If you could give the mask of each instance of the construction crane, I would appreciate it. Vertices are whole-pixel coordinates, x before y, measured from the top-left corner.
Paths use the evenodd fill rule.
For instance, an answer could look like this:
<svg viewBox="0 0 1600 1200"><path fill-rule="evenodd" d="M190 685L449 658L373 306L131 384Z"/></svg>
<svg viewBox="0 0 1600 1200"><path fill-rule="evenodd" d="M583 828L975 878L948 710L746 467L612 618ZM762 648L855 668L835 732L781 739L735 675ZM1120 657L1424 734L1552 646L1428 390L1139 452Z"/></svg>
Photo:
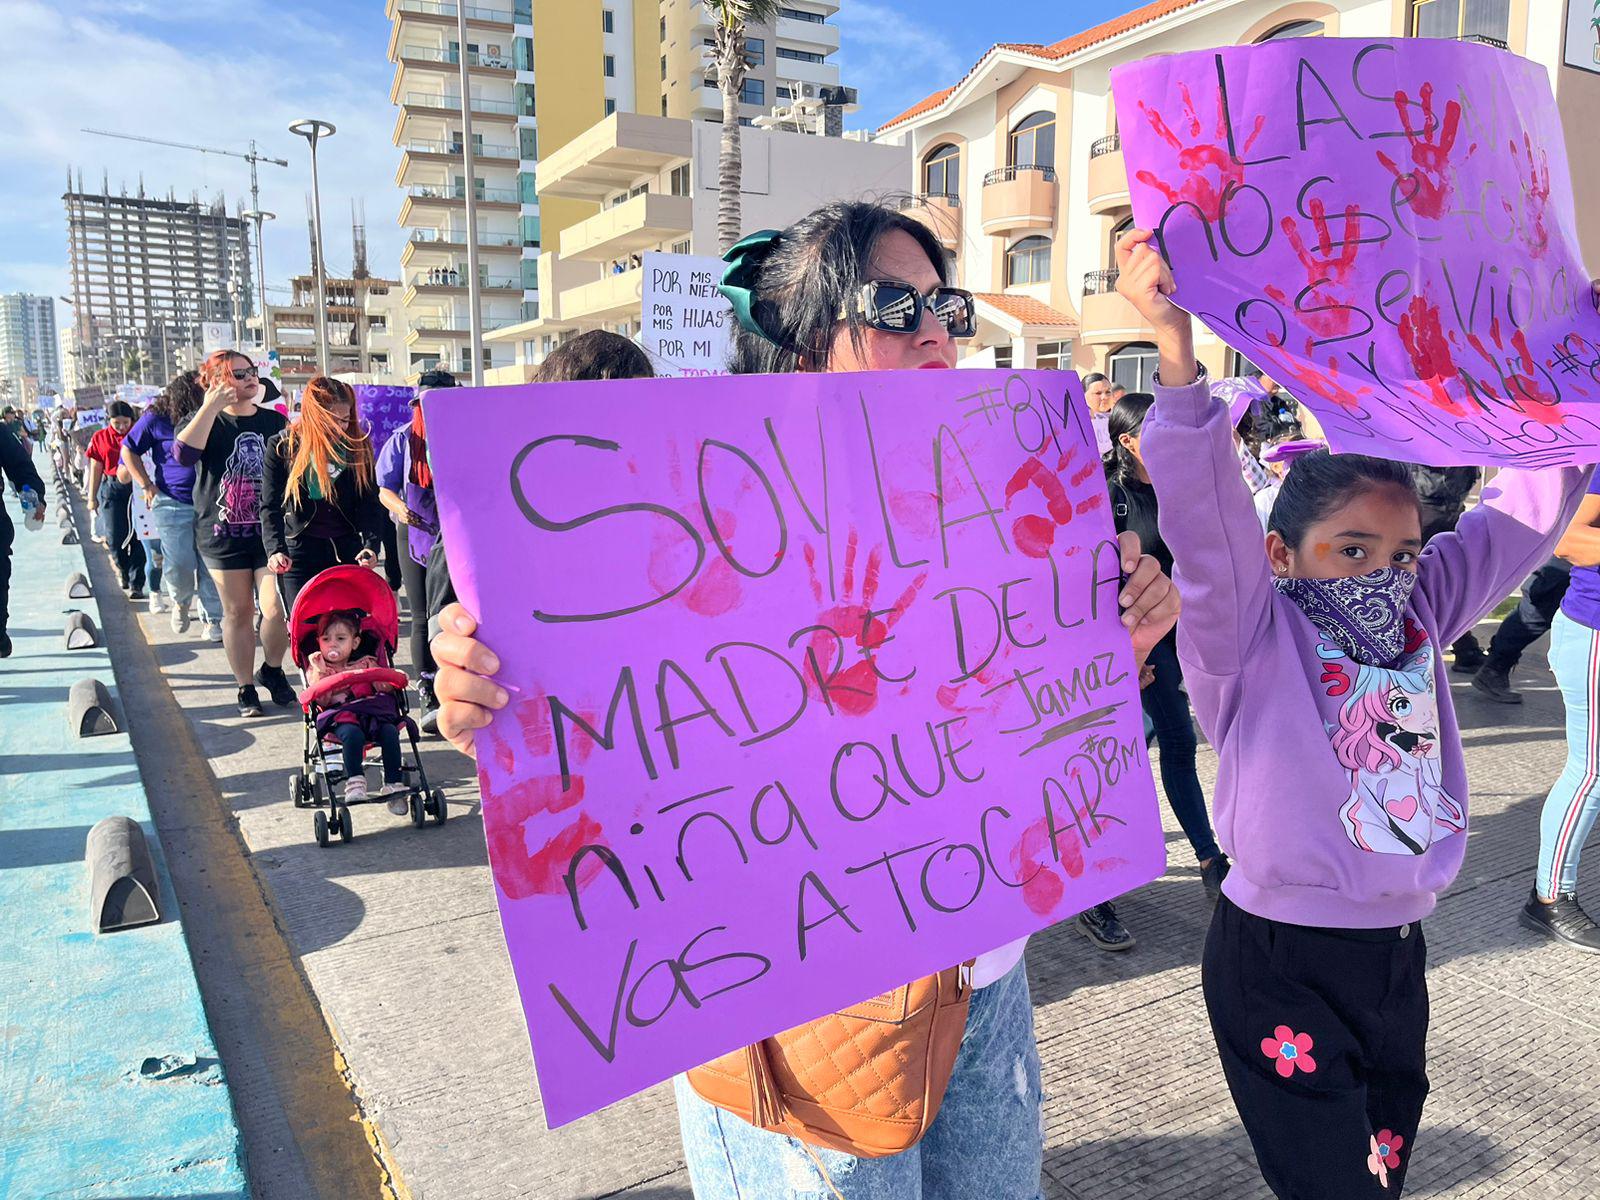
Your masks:
<svg viewBox="0 0 1600 1200"><path fill-rule="evenodd" d="M243 159L250 164L251 191L256 239L256 251L260 297L263 346L267 337L267 300L264 282L265 273L262 228L264 215L260 207L257 163L266 163L286 168L290 165L288 161L260 154L255 139L250 140L248 153L123 133L84 128L82 132L103 136L189 150L205 154L212 154Z"/></svg>

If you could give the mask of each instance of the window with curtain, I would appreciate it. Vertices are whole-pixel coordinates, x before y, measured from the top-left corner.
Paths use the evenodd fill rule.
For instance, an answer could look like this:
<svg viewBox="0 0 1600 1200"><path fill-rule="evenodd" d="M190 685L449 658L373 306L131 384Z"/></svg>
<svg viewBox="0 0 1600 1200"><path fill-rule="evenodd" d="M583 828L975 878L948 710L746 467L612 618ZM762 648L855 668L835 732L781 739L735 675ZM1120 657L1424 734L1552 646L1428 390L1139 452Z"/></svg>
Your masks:
<svg viewBox="0 0 1600 1200"><path fill-rule="evenodd" d="M940 195L959 196L960 151L957 145L948 143L937 147L924 158L922 188L924 195Z"/></svg>
<svg viewBox="0 0 1600 1200"><path fill-rule="evenodd" d="M1113 352L1108 359L1107 373L1115 384L1120 384L1131 392L1147 392L1151 390L1158 361L1158 352L1152 343L1129 343Z"/></svg>
<svg viewBox="0 0 1600 1200"><path fill-rule="evenodd" d="M1022 239L1009 248L1006 255L1006 270L1007 286L1020 286L1048 282L1050 278L1050 264L1051 242L1048 238L1036 235Z"/></svg>
<svg viewBox="0 0 1600 1200"><path fill-rule="evenodd" d="M1055 114L1042 112L1029 115L1012 130L1009 141L1008 164L1014 167L1053 167L1055 143Z"/></svg>
<svg viewBox="0 0 1600 1200"><path fill-rule="evenodd" d="M1454 39L1478 38L1504 45L1509 41L1510 10L1511 0L1412 0L1412 36Z"/></svg>

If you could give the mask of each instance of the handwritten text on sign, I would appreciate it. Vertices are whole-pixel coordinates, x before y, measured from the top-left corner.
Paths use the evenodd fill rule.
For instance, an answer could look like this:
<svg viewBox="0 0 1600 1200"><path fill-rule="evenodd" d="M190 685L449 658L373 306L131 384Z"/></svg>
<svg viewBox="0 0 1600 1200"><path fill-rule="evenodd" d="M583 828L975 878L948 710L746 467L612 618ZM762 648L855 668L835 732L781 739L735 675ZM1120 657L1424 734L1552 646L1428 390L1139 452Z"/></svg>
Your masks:
<svg viewBox="0 0 1600 1200"><path fill-rule="evenodd" d="M684 254L648 253L643 256L643 277L641 286L642 344L652 359L658 376L699 376L727 374L735 320L729 302L716 290L726 264L716 257Z"/></svg>
<svg viewBox="0 0 1600 1200"><path fill-rule="evenodd" d="M356 394L358 417L370 436L374 454L380 452L396 429L410 422L413 389L406 386L359 384L353 386Z"/></svg>
<svg viewBox="0 0 1600 1200"><path fill-rule="evenodd" d="M1118 621L1119 556L1087 415L1072 373L987 371L801 375L561 384L475 390L424 405L453 577L518 694L477 741L485 825L505 936L528 1020L547 1118L558 1125L730 1050L995 948L1154 878L1165 861L1128 638Z"/></svg>
<svg viewBox="0 0 1600 1200"><path fill-rule="evenodd" d="M1574 234L1573 202L1560 124L1544 67L1488 46L1427 40L1377 41L1315 39L1158 57L1118 68L1112 80L1137 221L1156 229L1179 286L1173 299L1316 410L1335 448L1434 464L1541 465L1600 460L1600 328Z"/></svg>

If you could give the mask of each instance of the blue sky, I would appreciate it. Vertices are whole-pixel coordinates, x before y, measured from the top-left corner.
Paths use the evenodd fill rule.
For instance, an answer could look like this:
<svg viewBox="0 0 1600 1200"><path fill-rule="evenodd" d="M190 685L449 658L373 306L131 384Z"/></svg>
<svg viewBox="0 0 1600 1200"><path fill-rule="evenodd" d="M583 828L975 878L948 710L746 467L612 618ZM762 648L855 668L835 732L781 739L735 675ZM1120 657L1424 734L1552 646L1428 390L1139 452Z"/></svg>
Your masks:
<svg viewBox="0 0 1600 1200"><path fill-rule="evenodd" d="M268 288L309 264L304 199L310 183L305 143L286 132L287 122L304 114L332 120L339 131L319 154L328 263L335 273L349 269L351 201L364 203L372 270L396 274L401 247L389 87L393 71L385 56L389 27L378 0L0 0L0 42L10 49L9 76L0 98L0 291L69 292L62 194L69 163L94 187L106 171L113 190L143 182L149 192L214 195L248 199L248 166L235 159L97 137L79 131L86 126L243 151L253 137L266 153L291 161L290 169L261 166L262 206L280 217L267 229ZM961 75L995 41L1053 41L1138 6L1135 0L1010 0L988 5L966 0L843 0L841 77L859 90L863 106L850 125L875 126Z"/></svg>

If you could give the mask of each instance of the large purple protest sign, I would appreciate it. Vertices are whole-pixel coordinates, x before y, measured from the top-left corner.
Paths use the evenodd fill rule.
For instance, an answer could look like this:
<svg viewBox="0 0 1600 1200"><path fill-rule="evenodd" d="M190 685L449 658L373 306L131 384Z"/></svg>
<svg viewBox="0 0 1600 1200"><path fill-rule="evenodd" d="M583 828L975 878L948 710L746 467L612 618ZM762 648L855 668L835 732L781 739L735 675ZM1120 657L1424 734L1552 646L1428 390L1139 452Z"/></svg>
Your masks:
<svg viewBox="0 0 1600 1200"><path fill-rule="evenodd" d="M1333 447L1426 463L1536 466L1600 460L1600 328L1574 234L1573 201L1561 128L1545 68L1489 46L1418 39L1383 41L1305 39L1157 57L1117 68L1111 75L1137 221L1156 230L1178 286L1173 299L1317 411Z"/></svg>
<svg viewBox="0 0 1600 1200"><path fill-rule="evenodd" d="M477 742L485 827L506 941L528 1021L548 1121L559 1125L723 1053L998 947L1156 877L1165 862L1128 636L1119 621L1120 566L1103 476L1075 374L921 371L550 384L473 390L424 404L454 583L518 693Z"/></svg>
<svg viewBox="0 0 1600 1200"><path fill-rule="evenodd" d="M406 386L394 386L359 384L354 386L359 417L370 436L375 452L380 451L396 429L411 421L411 403L413 389Z"/></svg>

